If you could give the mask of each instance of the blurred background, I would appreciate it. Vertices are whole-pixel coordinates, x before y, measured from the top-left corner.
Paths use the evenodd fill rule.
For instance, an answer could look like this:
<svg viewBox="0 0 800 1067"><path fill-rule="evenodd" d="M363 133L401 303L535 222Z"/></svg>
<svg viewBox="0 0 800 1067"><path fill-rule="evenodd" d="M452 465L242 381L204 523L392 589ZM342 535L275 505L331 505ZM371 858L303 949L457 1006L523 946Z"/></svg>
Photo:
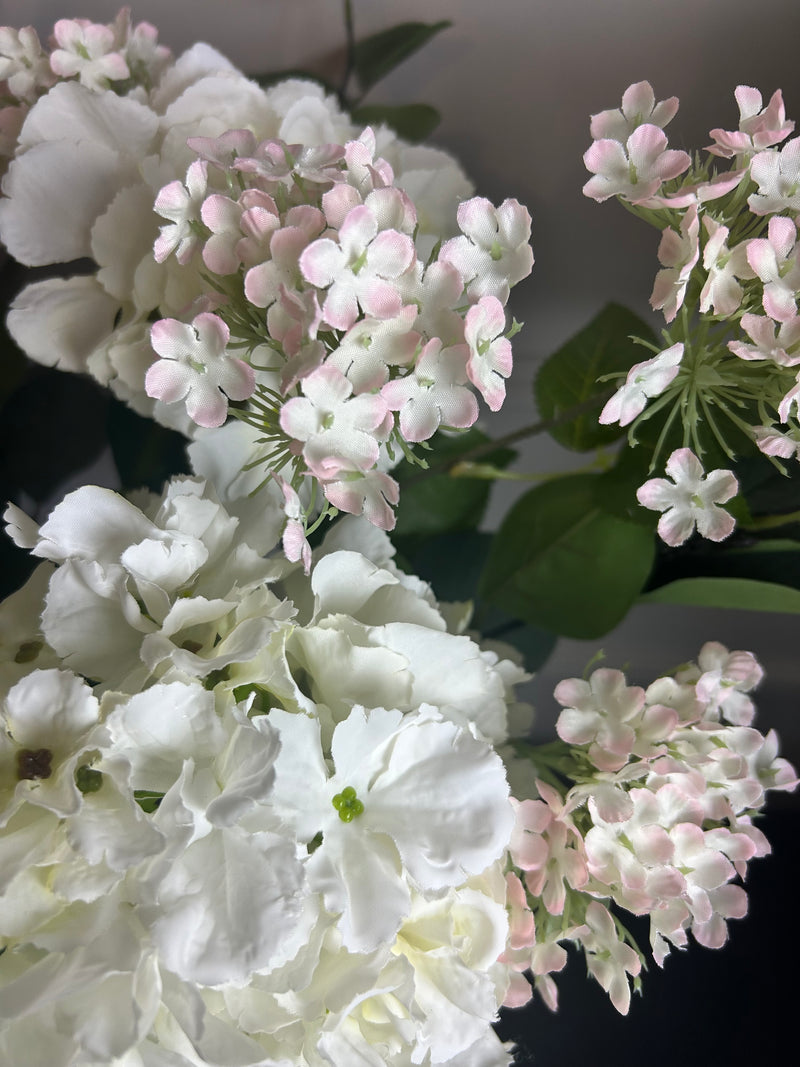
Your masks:
<svg viewBox="0 0 800 1067"><path fill-rule="evenodd" d="M671 147L692 151L706 146L711 127L735 128L739 117L732 90L739 84L756 86L767 101L775 88L782 88L788 116L800 121L799 4L793 0L508 0L352 0L356 37L363 37L401 21L450 19L454 24L374 88L366 104L428 103L440 110L443 120L429 141L454 153L481 193L496 202L513 196L528 206L533 218L534 271L512 294L510 310L526 327L514 342L516 366L503 412L484 425L494 438L535 420L530 384L539 364L612 299L660 325L647 305L656 271L657 234L611 201L601 205L582 197L590 113L618 106L627 85L647 78L659 100L677 94L681 110L668 128ZM782 965L797 949L789 909L796 901L798 799L778 795L765 823L776 855L753 866L753 915L733 928L732 943L716 954L695 948L668 962L664 973L645 976L645 999L634 1002L630 1019L621 1021L576 962L563 982L563 1011L554 1018L543 1007L510 1015L509 1035L522 1041L519 1063L565 1067L574 1063L673 1063L677 1054L687 1065L743 1062L757 1050L770 1059L790 1037L795 980L782 980ZM604 648L608 666L629 667L630 680L645 683L689 658L709 639L755 652L768 673L757 700L762 730L777 727L785 754L800 763L800 624L797 616L641 605L611 634L599 641L562 640L525 695L537 706L537 733L550 738L558 709L550 695L558 679L580 674L598 648ZM345 65L345 36L341 0L136 0L132 19L157 24L161 41L178 53L199 39L211 43L247 73L305 69L338 84ZM0 25L33 25L44 39L60 17L113 18L119 5L101 0L0 0ZM541 472L578 466L584 459L539 436L521 445L516 469ZM519 489L506 482L493 490L490 523L497 524ZM79 481L108 479L103 463L89 456ZM23 430L6 420L5 440Z"/></svg>

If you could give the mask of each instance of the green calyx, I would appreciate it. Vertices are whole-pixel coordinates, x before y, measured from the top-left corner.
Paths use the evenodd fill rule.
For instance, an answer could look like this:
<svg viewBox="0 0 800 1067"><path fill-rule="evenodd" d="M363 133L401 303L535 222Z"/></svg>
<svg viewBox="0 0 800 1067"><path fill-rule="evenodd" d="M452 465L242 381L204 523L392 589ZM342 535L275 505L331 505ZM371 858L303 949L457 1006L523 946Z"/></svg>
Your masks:
<svg viewBox="0 0 800 1067"><path fill-rule="evenodd" d="M21 664L32 662L37 656L43 647L44 642L40 640L32 640L21 643L14 657L14 663Z"/></svg>
<svg viewBox="0 0 800 1067"><path fill-rule="evenodd" d="M93 769L88 765L83 765L78 767L75 773L75 783L80 792L85 795L91 793L95 793L101 789L103 782L103 776L101 772Z"/></svg>
<svg viewBox="0 0 800 1067"><path fill-rule="evenodd" d="M350 786L343 788L342 792L335 795L332 800L333 807L338 811L339 817L343 822L349 823L364 812L364 805L357 797L355 789Z"/></svg>

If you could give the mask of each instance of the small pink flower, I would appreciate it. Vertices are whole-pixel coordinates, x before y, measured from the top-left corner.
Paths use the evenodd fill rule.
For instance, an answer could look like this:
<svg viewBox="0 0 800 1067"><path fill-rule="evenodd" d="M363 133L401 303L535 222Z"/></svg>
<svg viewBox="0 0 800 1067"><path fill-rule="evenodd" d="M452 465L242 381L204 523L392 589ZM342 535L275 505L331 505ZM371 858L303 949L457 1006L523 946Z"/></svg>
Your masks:
<svg viewBox="0 0 800 1067"><path fill-rule="evenodd" d="M680 225L680 232L667 227L663 232L658 251L658 259L664 269L658 272L650 300L651 306L656 310L661 309L668 323L673 321L683 302L687 286L693 269L699 257L699 223L697 207L693 205L687 211Z"/></svg>
<svg viewBox="0 0 800 1067"><path fill-rule="evenodd" d="M335 329L349 330L359 316L359 307L367 314L380 318L394 317L400 312L402 301L395 280L411 266L416 256L411 237L394 229L381 227L376 216L366 203L353 208L343 221L336 240L326 237L318 239L305 248L299 259L300 270L307 282L321 289L327 289L322 309L325 320Z"/></svg>
<svg viewBox="0 0 800 1067"><path fill-rule="evenodd" d="M190 324L173 319L162 319L151 327L151 345L162 358L151 365L145 377L145 388L148 396L170 404L185 399L188 414L199 426L216 427L224 423L228 408L228 398L239 401L251 397L255 387L254 372L245 362L228 355L226 347L230 338L228 327L217 315L205 312L196 316Z"/></svg>
<svg viewBox="0 0 800 1067"><path fill-rule="evenodd" d="M759 186L758 192L751 195L747 200L752 212L758 215L777 213L789 209L795 212L800 210L800 137L795 137L780 150L768 149L753 157L750 167L751 177Z"/></svg>
<svg viewBox="0 0 800 1067"><path fill-rule="evenodd" d="M392 507L399 502L399 487L397 482L388 475L376 469L364 472L340 470L338 477L324 483L322 488L328 501L340 510L350 514L362 515L373 525L388 532L394 528L396 520Z"/></svg>
<svg viewBox="0 0 800 1067"><path fill-rule="evenodd" d="M116 51L118 44L113 29L109 26L94 24L84 19L60 19L54 24L53 36L58 47L51 52L50 64L54 74L67 78L77 75L82 85L97 91L107 89L110 82L124 80L130 77L130 71L122 54Z"/></svg>
<svg viewBox="0 0 800 1067"><path fill-rule="evenodd" d="M154 243L153 252L156 261L162 263L174 251L179 264L187 264L201 241L193 226L200 221L201 208L207 189L207 163L198 160L189 165L185 183L177 180L168 184L161 189L154 203L154 210L163 217L169 220L171 224L160 228L160 235Z"/></svg>
<svg viewBox="0 0 800 1067"><path fill-rule="evenodd" d="M351 384L340 371L331 366L323 365L301 379L300 383L304 396L290 399L282 406L279 425L287 435L302 444L302 453L309 470L317 477L326 481L334 479L343 471L367 472L378 462L379 440L385 440L394 422L385 401L380 395L363 394L353 398Z"/></svg>
<svg viewBox="0 0 800 1067"><path fill-rule="evenodd" d="M282 542L286 558L291 562L302 560L305 575L309 575L311 564L311 548L307 539L303 519L303 509L298 494L286 480L277 474L273 473L273 477L281 489L284 499L283 511L287 519L283 533Z"/></svg>
<svg viewBox="0 0 800 1067"><path fill-rule="evenodd" d="M753 343L749 344L741 341L728 342L728 348L740 358L748 361L759 360L770 360L780 366L794 366L800 363L800 316L789 319L777 325L772 319L748 313L741 316L741 325Z"/></svg>
<svg viewBox="0 0 800 1067"><path fill-rule="evenodd" d="M477 388L492 411L499 411L505 399L505 380L511 373L513 364L511 343L504 333L506 323L503 305L496 297L489 295L483 297L468 311L464 321L464 334L470 353L467 365L467 373L472 384Z"/></svg>
<svg viewBox="0 0 800 1067"><path fill-rule="evenodd" d="M690 449L682 448L673 452L664 469L673 482L660 478L648 480L637 491L637 498L644 507L664 512L658 524L658 533L665 542L674 547L683 544L697 528L701 536L713 541L721 541L731 534L735 526L734 517L717 505L729 501L738 491L738 482L731 470L715 470L706 475L700 462Z"/></svg>
<svg viewBox="0 0 800 1067"><path fill-rule="evenodd" d="M477 197L459 204L457 220L463 235L447 241L440 250L439 261L449 264L457 270L463 279L469 299L475 302L488 295L495 297L504 305L508 300L510 288L529 274L534 262L532 250L529 243L531 234L531 219L527 209L513 199L506 199L497 209L488 199Z"/></svg>
<svg viewBox="0 0 800 1067"><path fill-rule="evenodd" d="M768 227L768 238L750 240L747 245L747 259L751 268L763 283L763 306L768 316L779 322L789 322L797 316L796 295L800 285L800 248L797 244L797 228L793 220L782 216L776 216L770 219Z"/></svg>
<svg viewBox="0 0 800 1067"><path fill-rule="evenodd" d="M686 152L667 149L667 137L658 126L645 123L634 130L625 143L608 138L595 141L583 157L585 166L594 176L583 187L584 194L600 202L616 195L635 204L646 201L657 193L663 182L675 177L689 167L691 160Z"/></svg>
<svg viewBox="0 0 800 1067"><path fill-rule="evenodd" d="M400 431L406 441L417 442L429 439L441 425L458 428L466 428L473 425L478 415L478 405L472 392L466 387L467 373L467 352L465 344L443 349L440 338L433 338L423 348L413 372L384 386L381 393L390 410L399 412Z"/></svg>
<svg viewBox="0 0 800 1067"><path fill-rule="evenodd" d="M752 428L755 442L760 451L766 455L779 457L788 459L793 457L800 460L800 439L793 435L780 432L773 426L760 426Z"/></svg>
<svg viewBox="0 0 800 1067"><path fill-rule="evenodd" d="M678 112L679 102L676 96L656 104L654 92L649 82L643 81L629 86L623 94L621 109L606 110L591 117L590 131L593 139L614 139L624 144L637 127L643 124L648 124L661 128L665 127Z"/></svg>
<svg viewBox="0 0 800 1067"><path fill-rule="evenodd" d="M601 668L593 672L588 682L577 678L562 680L554 691L555 698L564 708L556 724L557 733L561 739L575 745L589 744L588 756L594 765L604 771L615 771L624 766L636 742L636 732L630 723L642 710L645 700L644 689L635 686L627 687L625 675L620 671Z"/></svg>
<svg viewBox="0 0 800 1067"><path fill-rule="evenodd" d="M781 90L776 90L767 107L762 109L762 95L757 89L740 84L734 94L739 108L740 118L738 131L726 131L719 128L709 131L714 143L706 149L711 154L725 158L761 151L785 139L794 130L794 122L786 120Z"/></svg>
<svg viewBox="0 0 800 1067"><path fill-rule="evenodd" d="M635 365L629 372L626 381L608 401L601 412L598 421L604 425L618 422L621 427L628 425L645 409L648 399L661 395L677 375L684 352L684 343L677 343L651 359Z"/></svg>
<svg viewBox="0 0 800 1067"><path fill-rule="evenodd" d="M737 280L753 278L753 271L748 262L747 243L742 243L729 250L727 244L729 229L706 215L702 219L708 236L703 255L703 267L709 272L700 297L700 312L705 313L712 307L717 316L730 316L739 308L743 291Z"/></svg>

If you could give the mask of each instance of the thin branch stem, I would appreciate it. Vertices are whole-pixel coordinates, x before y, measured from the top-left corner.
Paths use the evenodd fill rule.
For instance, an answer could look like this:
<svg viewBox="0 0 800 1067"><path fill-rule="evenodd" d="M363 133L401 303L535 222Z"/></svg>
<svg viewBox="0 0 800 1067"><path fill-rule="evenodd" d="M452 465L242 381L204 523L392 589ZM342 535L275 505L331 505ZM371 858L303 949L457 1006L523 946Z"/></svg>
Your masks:
<svg viewBox="0 0 800 1067"><path fill-rule="evenodd" d="M343 9L346 39L346 64L340 87L339 94L345 104L349 103L347 95L347 88L355 69L355 34L351 0L344 0Z"/></svg>
<svg viewBox="0 0 800 1067"><path fill-rule="evenodd" d="M800 511L793 511L795 512L757 517L752 518L749 522L740 522L739 527L744 530L755 531L773 529L786 525L794 524L800 522Z"/></svg>
<svg viewBox="0 0 800 1067"><path fill-rule="evenodd" d="M487 455L498 449L558 427L592 411L606 402L616 390L611 389L600 394L596 394L586 400L566 409L557 416L534 423L514 431L502 437L484 442L458 455L430 465L428 469L408 480L405 484L410 485L434 474L440 474L459 464L470 462L482 456Z"/></svg>

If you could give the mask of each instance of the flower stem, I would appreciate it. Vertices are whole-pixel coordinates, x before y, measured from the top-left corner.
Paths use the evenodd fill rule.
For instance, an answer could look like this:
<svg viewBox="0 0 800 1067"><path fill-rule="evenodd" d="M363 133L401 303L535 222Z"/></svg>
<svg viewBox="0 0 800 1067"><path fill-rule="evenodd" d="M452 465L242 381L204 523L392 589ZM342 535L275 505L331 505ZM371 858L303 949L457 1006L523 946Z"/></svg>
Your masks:
<svg viewBox="0 0 800 1067"><path fill-rule="evenodd" d="M557 416L528 425L501 437L484 442L458 455L447 459L439 463L432 463L427 470L421 473L407 483L416 482L433 474L445 473L455 467L491 453L498 449L558 427L594 410L603 404L615 393L613 389L592 396L571 407L566 409Z"/></svg>

